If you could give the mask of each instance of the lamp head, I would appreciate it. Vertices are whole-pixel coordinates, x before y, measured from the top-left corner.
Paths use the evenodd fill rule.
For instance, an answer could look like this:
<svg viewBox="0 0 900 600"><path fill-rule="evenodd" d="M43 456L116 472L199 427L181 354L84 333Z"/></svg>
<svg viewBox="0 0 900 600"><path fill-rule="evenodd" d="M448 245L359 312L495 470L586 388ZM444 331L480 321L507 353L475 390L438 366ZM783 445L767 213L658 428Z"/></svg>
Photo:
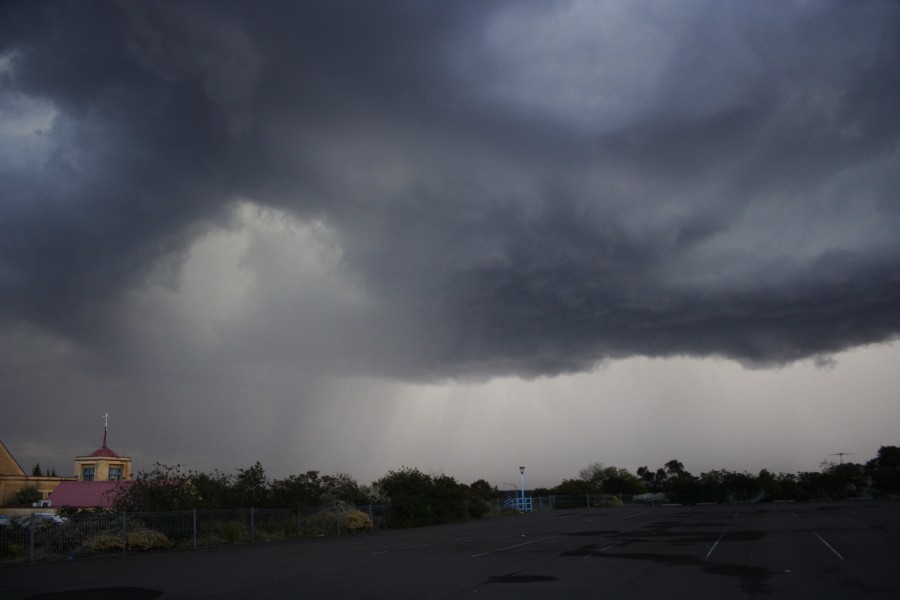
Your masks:
<svg viewBox="0 0 900 600"><path fill-rule="evenodd" d="M520 466L519 468L520 470L520 474L524 474L525 468L524 466Z"/></svg>

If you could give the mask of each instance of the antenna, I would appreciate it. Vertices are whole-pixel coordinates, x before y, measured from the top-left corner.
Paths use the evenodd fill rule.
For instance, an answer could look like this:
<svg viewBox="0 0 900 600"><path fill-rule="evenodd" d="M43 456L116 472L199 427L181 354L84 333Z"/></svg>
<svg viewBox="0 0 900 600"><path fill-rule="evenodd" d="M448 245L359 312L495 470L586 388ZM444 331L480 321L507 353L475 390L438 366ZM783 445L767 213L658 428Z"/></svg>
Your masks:
<svg viewBox="0 0 900 600"><path fill-rule="evenodd" d="M838 453L834 453L830 455L833 456L839 456L840 458L840 464L843 464L843 456L848 455L852 455L855 453L844 452L840 452Z"/></svg>

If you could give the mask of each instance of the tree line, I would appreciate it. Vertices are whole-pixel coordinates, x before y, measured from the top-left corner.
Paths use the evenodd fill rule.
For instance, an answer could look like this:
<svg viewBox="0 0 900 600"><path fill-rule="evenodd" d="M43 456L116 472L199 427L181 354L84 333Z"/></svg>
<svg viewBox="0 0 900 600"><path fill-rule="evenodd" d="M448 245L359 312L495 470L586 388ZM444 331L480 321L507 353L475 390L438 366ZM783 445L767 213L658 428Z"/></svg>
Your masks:
<svg viewBox="0 0 900 600"><path fill-rule="evenodd" d="M210 473L186 470L181 466L155 465L152 470L140 473L129 485L120 487L114 500L114 509L126 511L164 511L248 508L290 508L356 506L375 504L391 504L391 525L397 527L426 525L484 516L496 508L502 493L482 478L468 485L444 474L432 475L408 466L393 470L370 485L361 485L347 474L324 475L316 470L279 479L270 479L259 461L252 466L228 474L217 470ZM654 471L643 465L632 474L628 469L595 463L581 470L577 478L565 479L553 488L539 488L528 492L535 496L567 496L593 494L634 498L644 494L655 494L668 501L684 504L738 502L803 501L822 498L840 499L865 495L875 497L900 493L900 446L880 447L876 457L865 463L823 463L819 472L772 473L765 469L756 474L716 469L693 476L679 460L670 460Z"/></svg>
<svg viewBox="0 0 900 600"><path fill-rule="evenodd" d="M622 468L595 463L581 470L578 478L564 480L554 488L535 490L535 493L576 495L585 493L633 496L645 494L657 494L669 501L683 504L740 502L807 501L815 499L843 499L862 496L871 497L887 496L900 493L900 446L882 446L875 457L863 464L850 462L838 464L823 461L818 472L780 473L776 474L764 469L757 474L725 470L714 470L694 475L687 470L681 461L673 459L654 471L643 465L634 473Z"/></svg>
<svg viewBox="0 0 900 600"><path fill-rule="evenodd" d="M325 475L313 470L281 479L270 479L260 462L231 474L216 470L211 473L187 470L180 465L171 466L156 464L152 470L139 473L136 479L118 488L113 503L114 510L137 512L255 508L321 508L331 510L337 507L376 504L391 504L391 526L416 526L448 522L472 517L479 518L489 513L497 490L482 479L468 486L447 475L431 475L414 468L405 467L393 470L369 486L361 485L347 474Z"/></svg>

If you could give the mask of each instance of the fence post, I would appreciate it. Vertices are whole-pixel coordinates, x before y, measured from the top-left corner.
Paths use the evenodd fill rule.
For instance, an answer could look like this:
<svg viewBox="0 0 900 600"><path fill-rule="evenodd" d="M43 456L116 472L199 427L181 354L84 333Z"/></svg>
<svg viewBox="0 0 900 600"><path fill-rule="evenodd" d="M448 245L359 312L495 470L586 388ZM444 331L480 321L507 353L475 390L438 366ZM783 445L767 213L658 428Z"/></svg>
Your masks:
<svg viewBox="0 0 900 600"><path fill-rule="evenodd" d="M337 504L335 507L336 521L336 525L337 535L340 535L340 508Z"/></svg>
<svg viewBox="0 0 900 600"><path fill-rule="evenodd" d="M196 550L198 543L198 519L197 510L196 508L192 510L193 523L192 527L193 533L193 546Z"/></svg>
<svg viewBox="0 0 900 600"><path fill-rule="evenodd" d="M251 543L255 543L255 509L251 507L250 512L250 517L251 539Z"/></svg>
<svg viewBox="0 0 900 600"><path fill-rule="evenodd" d="M303 537L302 536L302 508L298 506L297 511L297 517L298 535L298 539Z"/></svg>
<svg viewBox="0 0 900 600"><path fill-rule="evenodd" d="M122 536L123 550L123 554L127 552L127 520L126 516L127 514L124 510L122 513Z"/></svg>
<svg viewBox="0 0 900 600"><path fill-rule="evenodd" d="M34 539L35 521L35 517L34 513L31 513L29 523L29 562L34 562Z"/></svg>
<svg viewBox="0 0 900 600"><path fill-rule="evenodd" d="M586 493L587 503L587 507L590 508L590 494L588 493Z"/></svg>
<svg viewBox="0 0 900 600"><path fill-rule="evenodd" d="M372 506L371 502L368 506L368 513L371 521L373 525L373 530L374 528L374 518Z"/></svg>

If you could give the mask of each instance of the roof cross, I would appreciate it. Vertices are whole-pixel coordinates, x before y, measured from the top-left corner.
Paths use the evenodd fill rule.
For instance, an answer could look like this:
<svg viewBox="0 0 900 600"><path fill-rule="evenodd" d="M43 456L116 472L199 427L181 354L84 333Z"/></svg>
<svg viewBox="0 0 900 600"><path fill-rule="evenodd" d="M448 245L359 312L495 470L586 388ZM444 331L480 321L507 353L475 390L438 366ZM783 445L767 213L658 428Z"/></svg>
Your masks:
<svg viewBox="0 0 900 600"><path fill-rule="evenodd" d="M108 411L103 415L104 419L104 434L102 447L107 447L107 434L109 417L108 412Z"/></svg>

